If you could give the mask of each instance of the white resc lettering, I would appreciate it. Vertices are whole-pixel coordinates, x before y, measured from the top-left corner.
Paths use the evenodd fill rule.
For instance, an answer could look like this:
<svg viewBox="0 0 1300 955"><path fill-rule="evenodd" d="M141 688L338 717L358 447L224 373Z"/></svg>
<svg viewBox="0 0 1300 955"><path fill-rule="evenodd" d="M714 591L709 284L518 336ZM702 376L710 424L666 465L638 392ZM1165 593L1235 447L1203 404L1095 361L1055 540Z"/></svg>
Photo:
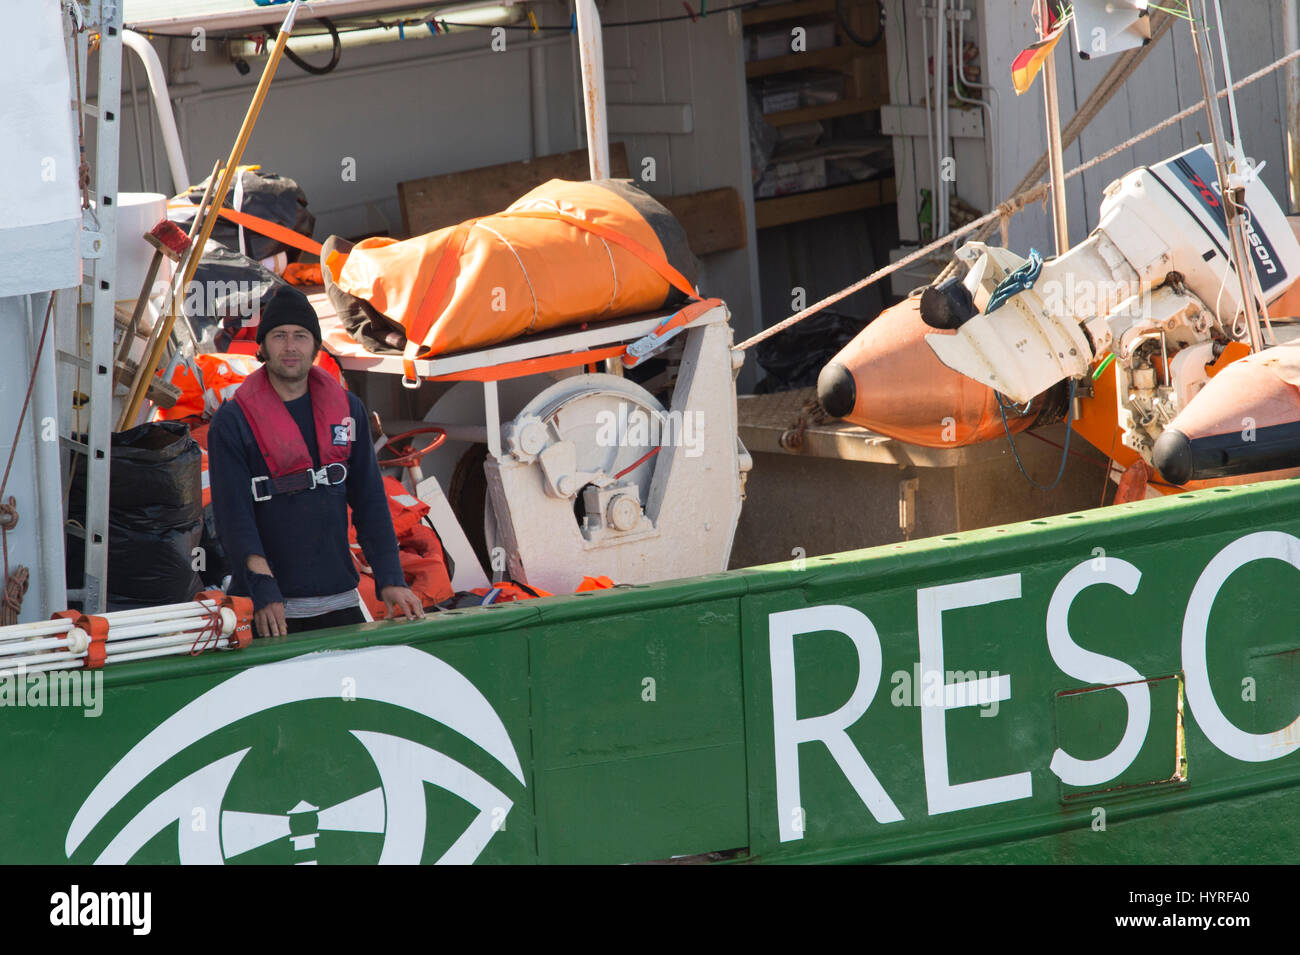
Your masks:
<svg viewBox="0 0 1300 955"><path fill-rule="evenodd" d="M1027 772L957 784L950 784L946 740L946 711L954 708L1010 700L1010 676L1002 675L946 686L942 706L924 705L921 709L922 748L929 815L936 814L1030 797L1032 793L1031 775ZM944 611L977 606L1021 597L1020 574L1003 576L917 589L917 614L920 661L923 672L944 673L942 617Z"/></svg>
<svg viewBox="0 0 1300 955"><path fill-rule="evenodd" d="M1280 758L1300 747L1300 717L1283 729L1270 733L1254 734L1243 731L1231 723L1217 705L1211 687L1207 658L1207 631L1213 604L1222 586L1233 572L1251 562L1266 559L1282 560L1300 570L1300 539L1282 532L1264 531L1247 535L1224 547L1206 566L1189 597L1184 620L1181 651L1189 705L1198 725L1217 748L1228 755L1245 762L1262 762Z"/></svg>
<svg viewBox="0 0 1300 955"><path fill-rule="evenodd" d="M1046 618L1048 648L1054 662L1066 674L1085 683L1113 686L1125 699L1128 715L1125 731L1116 747L1107 755L1091 760L1077 759L1058 747L1052 757L1050 768L1066 785L1081 786L1101 784L1117 777L1132 764L1145 742L1149 727L1151 706L1149 689L1142 674L1124 662L1083 648L1074 642L1069 631L1068 616L1074 599L1085 589L1094 584L1107 583L1132 596L1139 584L1142 573L1133 565L1116 557L1105 557L1101 570L1095 569L1093 560L1080 563L1063 577L1053 592Z"/></svg>
<svg viewBox="0 0 1300 955"><path fill-rule="evenodd" d="M769 649L771 665L777 800L780 842L803 839L804 827L797 822L805 817L801 800L798 746L802 743L817 741L824 742L835 762L878 823L896 822L904 819L846 732L867 710L877 690L882 670L882 652L877 629L863 613L848 606L829 605L776 613L769 615ZM829 631L846 635L856 647L859 671L857 683L849 699L835 711L817 717L796 718L794 636Z"/></svg>

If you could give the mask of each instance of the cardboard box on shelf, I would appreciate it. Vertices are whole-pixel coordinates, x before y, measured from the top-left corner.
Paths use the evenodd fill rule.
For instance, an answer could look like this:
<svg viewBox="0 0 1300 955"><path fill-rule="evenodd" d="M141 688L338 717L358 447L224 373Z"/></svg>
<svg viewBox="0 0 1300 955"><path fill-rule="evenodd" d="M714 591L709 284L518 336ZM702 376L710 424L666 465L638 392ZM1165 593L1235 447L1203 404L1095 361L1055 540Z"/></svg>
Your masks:
<svg viewBox="0 0 1300 955"><path fill-rule="evenodd" d="M823 188L827 185L826 157L815 157L796 161L775 163L766 170L755 191L755 198L760 199L810 191Z"/></svg>

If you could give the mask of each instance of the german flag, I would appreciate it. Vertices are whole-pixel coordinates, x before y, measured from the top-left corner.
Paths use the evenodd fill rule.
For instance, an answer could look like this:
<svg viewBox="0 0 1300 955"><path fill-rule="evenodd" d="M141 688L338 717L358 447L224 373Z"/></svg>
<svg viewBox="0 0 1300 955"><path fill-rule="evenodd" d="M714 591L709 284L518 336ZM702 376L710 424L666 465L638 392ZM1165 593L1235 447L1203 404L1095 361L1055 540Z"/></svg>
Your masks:
<svg viewBox="0 0 1300 955"><path fill-rule="evenodd" d="M1031 88L1034 80L1047 57L1051 55L1069 20L1063 20L1058 22L1050 32L1040 40L1020 52L1013 61L1011 69L1013 84L1017 94L1022 94Z"/></svg>

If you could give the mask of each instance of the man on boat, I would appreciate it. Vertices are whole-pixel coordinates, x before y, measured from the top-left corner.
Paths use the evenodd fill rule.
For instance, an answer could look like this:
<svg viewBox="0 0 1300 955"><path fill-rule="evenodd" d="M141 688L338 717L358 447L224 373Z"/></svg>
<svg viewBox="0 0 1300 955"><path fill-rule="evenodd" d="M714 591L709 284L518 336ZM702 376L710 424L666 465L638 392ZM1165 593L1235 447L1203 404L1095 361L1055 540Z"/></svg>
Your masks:
<svg viewBox="0 0 1300 955"><path fill-rule="evenodd" d="M231 594L252 596L256 635L271 636L363 622L356 589L359 578L348 544L348 511L390 617L398 610L410 617L424 617L420 600L406 587L384 488L366 426L366 411L361 401L313 363L322 341L317 315L304 294L285 286L265 305L256 335L262 365L216 413L209 429L209 473L217 534L232 564Z"/></svg>

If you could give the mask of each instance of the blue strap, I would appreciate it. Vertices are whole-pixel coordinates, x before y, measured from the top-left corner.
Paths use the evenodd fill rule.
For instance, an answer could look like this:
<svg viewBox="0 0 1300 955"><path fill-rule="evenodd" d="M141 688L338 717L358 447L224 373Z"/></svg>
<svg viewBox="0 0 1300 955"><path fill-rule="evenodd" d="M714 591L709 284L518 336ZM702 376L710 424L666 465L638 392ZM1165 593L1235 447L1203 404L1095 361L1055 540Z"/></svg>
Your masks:
<svg viewBox="0 0 1300 955"><path fill-rule="evenodd" d="M1005 277L994 290L984 311L984 315L989 315L999 308L1014 295L1033 287L1041 272L1043 261L1036 249L1031 249L1028 261Z"/></svg>

